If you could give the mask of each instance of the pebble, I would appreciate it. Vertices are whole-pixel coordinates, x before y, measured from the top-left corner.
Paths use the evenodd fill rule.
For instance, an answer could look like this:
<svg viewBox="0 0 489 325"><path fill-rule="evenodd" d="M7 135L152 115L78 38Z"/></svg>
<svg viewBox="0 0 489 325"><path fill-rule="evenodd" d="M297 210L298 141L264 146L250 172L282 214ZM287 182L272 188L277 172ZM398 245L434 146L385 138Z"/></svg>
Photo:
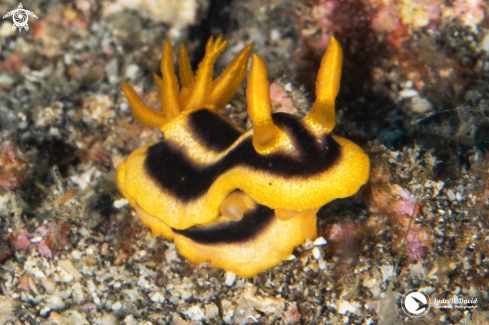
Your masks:
<svg viewBox="0 0 489 325"><path fill-rule="evenodd" d="M46 291L46 293L51 294L55 291L56 287L56 283L50 278L44 278L43 280L42 278L41 284L44 288Z"/></svg>
<svg viewBox="0 0 489 325"><path fill-rule="evenodd" d="M73 265L70 260L59 260L58 262L58 266L59 266L65 271L69 273L76 281L80 281L81 280L83 276Z"/></svg>
<svg viewBox="0 0 489 325"><path fill-rule="evenodd" d="M45 301L47 307L48 307L52 310L61 310L65 308L65 304L62 297L58 295L52 294L54 295L49 295L44 299L44 303Z"/></svg>
<svg viewBox="0 0 489 325"><path fill-rule="evenodd" d="M384 265L380 267L381 269L382 277L384 282L390 278L393 274L393 266L391 265Z"/></svg>
<svg viewBox="0 0 489 325"><path fill-rule="evenodd" d="M14 79L7 74L6 73L2 73L1 75L0 73L0 85L3 86L12 86L14 83Z"/></svg>
<svg viewBox="0 0 489 325"><path fill-rule="evenodd" d="M123 322L125 323L123 324L132 325L137 325L138 323L136 319L135 319L133 315L129 315L125 317Z"/></svg>
<svg viewBox="0 0 489 325"><path fill-rule="evenodd" d="M419 92L413 89L405 89L399 92L399 98L409 98L417 96L419 96Z"/></svg>
<svg viewBox="0 0 489 325"><path fill-rule="evenodd" d="M0 37L2 38L6 38L15 34L15 30L14 32L12 29L13 24L9 21L7 21L3 23L0 28Z"/></svg>
<svg viewBox="0 0 489 325"><path fill-rule="evenodd" d="M481 50L485 50L488 54L489 52L489 33L486 33L484 37L480 43L479 47Z"/></svg>
<svg viewBox="0 0 489 325"><path fill-rule="evenodd" d="M195 321L199 321L204 320L205 316L203 310L197 305L191 307L182 313L187 316L192 320Z"/></svg>
<svg viewBox="0 0 489 325"><path fill-rule="evenodd" d="M125 77L131 80L133 80L140 76L141 71L137 64L130 64L126 69Z"/></svg>
<svg viewBox="0 0 489 325"><path fill-rule="evenodd" d="M2 295L1 297L0 295L0 324L6 324L6 323L13 315L15 308L17 304L15 301L6 296Z"/></svg>
<svg viewBox="0 0 489 325"><path fill-rule="evenodd" d="M455 201L457 198L453 190L451 189L450 189L447 191L447 195L450 201Z"/></svg>
<svg viewBox="0 0 489 325"><path fill-rule="evenodd" d="M228 270L225 274L225 284L229 287L233 285L236 279L236 275L233 273L229 271Z"/></svg>
<svg viewBox="0 0 489 325"><path fill-rule="evenodd" d="M123 198L117 200L115 200L113 204L116 209L120 209L125 206L129 204L129 201L127 199Z"/></svg>
<svg viewBox="0 0 489 325"><path fill-rule="evenodd" d="M327 243L327 242L323 237L319 237L313 242L314 246L319 246L326 245Z"/></svg>
<svg viewBox="0 0 489 325"><path fill-rule="evenodd" d="M322 256L322 254L320 250L316 247L315 246L312 250L312 253L316 260L319 260Z"/></svg>
<svg viewBox="0 0 489 325"><path fill-rule="evenodd" d="M354 313L355 313L359 305L358 303L354 303L356 306L353 305L349 302L345 300L340 300L338 303L338 311L341 315L345 315L347 312Z"/></svg>
<svg viewBox="0 0 489 325"><path fill-rule="evenodd" d="M111 307L112 310L117 311L121 309L122 307L122 303L120 301L116 301L118 302L113 303Z"/></svg>
<svg viewBox="0 0 489 325"><path fill-rule="evenodd" d="M219 316L219 309L214 303L210 303L210 304L205 305L205 320L210 320L214 319Z"/></svg>
<svg viewBox="0 0 489 325"><path fill-rule="evenodd" d="M73 275L69 273L65 270L62 268L61 267L58 273L58 279L61 283L62 282L68 283L73 281L74 277Z"/></svg>
<svg viewBox="0 0 489 325"><path fill-rule="evenodd" d="M424 98L418 97L420 96L416 96L412 98L411 109L413 112L418 113L425 113L429 111L433 110L433 106L430 101Z"/></svg>
<svg viewBox="0 0 489 325"><path fill-rule="evenodd" d="M163 296L161 292L155 292L151 294L150 295L150 300L157 303L163 303L165 301L165 297Z"/></svg>
<svg viewBox="0 0 489 325"><path fill-rule="evenodd" d="M34 237L30 240L32 243L36 243L40 242L43 238L41 236L38 236Z"/></svg>
<svg viewBox="0 0 489 325"><path fill-rule="evenodd" d="M39 267L31 262L29 263L28 264L29 260L25 263L24 267L25 271L39 279L41 279L46 277L43 271L39 269Z"/></svg>

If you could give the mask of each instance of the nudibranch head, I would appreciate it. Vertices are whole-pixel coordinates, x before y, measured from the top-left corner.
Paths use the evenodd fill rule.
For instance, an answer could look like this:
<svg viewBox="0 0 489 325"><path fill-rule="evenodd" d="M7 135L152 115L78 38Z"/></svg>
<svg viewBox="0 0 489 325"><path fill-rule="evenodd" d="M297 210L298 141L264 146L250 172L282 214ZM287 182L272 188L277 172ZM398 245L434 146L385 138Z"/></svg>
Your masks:
<svg viewBox="0 0 489 325"><path fill-rule="evenodd" d="M194 77L184 44L180 47L179 68L181 88L174 72L172 48L168 42L164 44L161 66L162 78L154 74L161 96L162 111L156 111L147 106L130 86L124 83L122 87L137 120L145 126L161 128L165 140L136 149L117 169L118 188L140 215L142 222L158 234L174 239L179 252L194 263L208 262L215 267L220 267L246 277L255 275L287 258L297 244L316 236L316 211L323 205L335 199L353 195L368 180L369 160L361 148L348 140L330 135L335 123L335 99L339 89L342 55L341 48L333 36L322 60L316 84L316 100L310 112L302 119L291 114L279 113L272 114L268 77L265 62L254 54L248 78L246 97L253 129L244 133L215 111L230 100L245 77L252 46L245 47L229 64L217 79L212 80L213 66L226 44L220 37L215 40L211 37L206 46L206 53Z"/></svg>

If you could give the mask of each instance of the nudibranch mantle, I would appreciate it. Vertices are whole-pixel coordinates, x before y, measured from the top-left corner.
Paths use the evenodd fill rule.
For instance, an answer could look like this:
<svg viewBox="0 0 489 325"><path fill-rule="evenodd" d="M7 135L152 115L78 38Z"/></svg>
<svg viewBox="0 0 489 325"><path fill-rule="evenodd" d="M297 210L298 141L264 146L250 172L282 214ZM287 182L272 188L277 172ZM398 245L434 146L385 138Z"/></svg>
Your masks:
<svg viewBox="0 0 489 325"><path fill-rule="evenodd" d="M159 234L174 239L179 252L194 263L210 262L213 267L221 267L243 276L252 276L286 259L297 244L316 236L315 214L320 207L335 199L353 195L368 179L369 159L362 149L347 139L330 135L335 123L335 99L339 89L342 55L341 47L333 36L322 60L316 85L316 100L310 112L302 119L291 114L279 113L272 114L268 78L265 62L254 54L248 78L246 98L253 129L244 133L215 111L228 102L244 79L252 46L245 47L230 63L216 80L212 80L213 65L227 43L219 37L215 41L211 37L206 46L206 53L194 77L185 47L181 45L179 58L180 90L173 66L173 49L167 41L164 45L161 66L162 78L153 75L161 93L162 110L156 111L147 106L130 86L124 83L122 87L137 120L145 126L161 128L165 140L136 149L117 169L117 184L120 191L137 211L143 223ZM202 238L213 238L210 242Z"/></svg>

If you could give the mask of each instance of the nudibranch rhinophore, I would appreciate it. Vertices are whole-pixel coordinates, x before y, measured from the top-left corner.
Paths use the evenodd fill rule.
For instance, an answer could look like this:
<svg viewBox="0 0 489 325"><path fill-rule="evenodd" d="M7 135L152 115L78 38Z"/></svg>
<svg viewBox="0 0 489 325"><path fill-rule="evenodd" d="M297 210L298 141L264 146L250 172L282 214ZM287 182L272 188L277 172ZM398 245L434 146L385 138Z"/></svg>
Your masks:
<svg viewBox="0 0 489 325"><path fill-rule="evenodd" d="M251 277L289 258L294 247L317 236L316 225L316 213L321 206L335 199L351 196L367 181L369 172L369 159L362 149L349 140L331 135L335 122L335 101L340 85L342 54L340 44L332 36L321 62L316 85L316 102L304 118L284 113L271 113L271 102L266 64L258 55L254 55L248 76L246 96L248 113L254 128L244 133L216 111L229 101L245 77L252 45L245 47L229 64L217 79L212 79L214 63L227 44L220 36L215 40L211 37L206 45L205 55L194 76L185 46L181 45L179 53L180 88L174 71L172 46L168 42L164 44L161 63L162 78L155 74L154 78L160 92L162 106L160 112L148 107L131 87L123 82L122 87L136 119L145 126L158 128L163 132L164 140L137 149L117 167L116 179L119 190L136 210L143 224L151 228L154 233L174 240L178 251L192 263L209 262L211 266L225 269L243 277Z"/></svg>

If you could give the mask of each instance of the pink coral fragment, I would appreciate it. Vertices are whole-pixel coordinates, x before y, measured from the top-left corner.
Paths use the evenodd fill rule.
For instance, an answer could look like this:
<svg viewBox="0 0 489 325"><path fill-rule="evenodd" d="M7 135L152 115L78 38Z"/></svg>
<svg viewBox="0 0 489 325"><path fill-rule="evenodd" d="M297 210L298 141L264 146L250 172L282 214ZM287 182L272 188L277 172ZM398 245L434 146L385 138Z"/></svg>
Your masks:
<svg viewBox="0 0 489 325"><path fill-rule="evenodd" d="M19 229L12 233L10 237L11 237L12 243L17 249L26 251L29 250L30 246L30 242L29 235L26 230L22 229Z"/></svg>
<svg viewBox="0 0 489 325"><path fill-rule="evenodd" d="M396 220L406 232L409 225L411 217L414 213L414 219L420 212L420 204L416 202L416 198L411 194L409 190L404 189L399 185L395 184L390 187L390 191L383 191L377 190L373 192L374 202L379 210L383 211ZM406 254L411 261L422 260L425 255L425 250L422 242L422 232L418 224L412 223L407 239L406 250Z"/></svg>
<svg viewBox="0 0 489 325"><path fill-rule="evenodd" d="M373 17L372 22L372 28L377 31L381 32L385 32L389 33L394 31L399 27L400 21L398 13L396 9L393 5L388 5L380 9L378 13Z"/></svg>
<svg viewBox="0 0 489 325"><path fill-rule="evenodd" d="M272 106L274 112L282 112L291 113L295 109L295 105L289 95L280 84L274 82L270 84L270 94Z"/></svg>
<svg viewBox="0 0 489 325"><path fill-rule="evenodd" d="M53 256L52 252L46 239L42 239L37 245L37 247L38 253L47 258L52 258Z"/></svg>

